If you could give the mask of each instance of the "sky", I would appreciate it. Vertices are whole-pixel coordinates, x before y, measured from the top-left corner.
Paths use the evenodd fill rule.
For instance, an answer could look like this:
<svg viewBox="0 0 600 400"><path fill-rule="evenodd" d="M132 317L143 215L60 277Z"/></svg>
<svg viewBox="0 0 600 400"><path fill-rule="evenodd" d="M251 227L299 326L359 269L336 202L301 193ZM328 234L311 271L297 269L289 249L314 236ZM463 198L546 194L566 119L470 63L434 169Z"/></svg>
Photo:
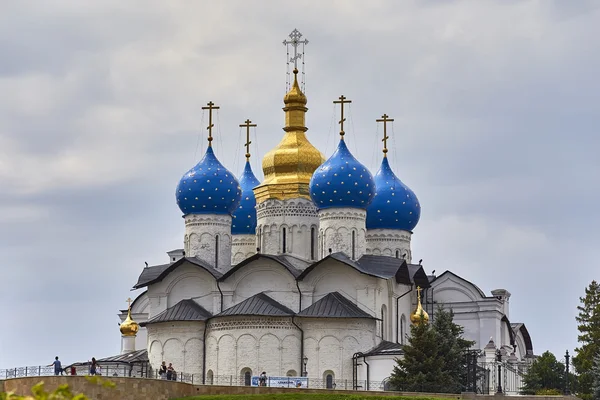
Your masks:
<svg viewBox="0 0 600 400"><path fill-rule="evenodd" d="M375 173L380 163L382 128L374 121L386 112L392 119L389 159L396 173L418 195L423 213L412 238L414 260L422 259L426 272L451 270L487 291L503 287L511 292L510 321L526 323L537 355L548 349L560 356L577 346L576 308L587 284L599 278L595 249L600 239L599 188L600 56L597 39L600 35L600 8L595 1L306 1L302 2L236 1L25 1L0 3L0 220L1 292L0 368L50 363L57 354L66 363L119 354L118 310L123 309L143 266L167 262L166 251L182 247L184 227L174 192L180 177L199 160L205 151L207 118L200 108L211 100L221 107L216 115L214 148L221 161L237 175L242 172L244 157L242 124L248 117L259 126L252 132L252 166L261 180L261 157L283 137L283 97L286 87L286 36L296 27L308 41L305 57L308 139L329 157L338 139L334 101L342 94L352 100L345 129L349 150Z"/></svg>

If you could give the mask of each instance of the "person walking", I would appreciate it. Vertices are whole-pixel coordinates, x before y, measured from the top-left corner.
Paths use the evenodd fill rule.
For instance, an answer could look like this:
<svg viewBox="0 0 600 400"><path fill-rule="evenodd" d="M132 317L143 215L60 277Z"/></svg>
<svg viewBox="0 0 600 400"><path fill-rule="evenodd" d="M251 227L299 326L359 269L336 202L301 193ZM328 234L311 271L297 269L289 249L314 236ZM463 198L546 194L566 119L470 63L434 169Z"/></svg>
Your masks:
<svg viewBox="0 0 600 400"><path fill-rule="evenodd" d="M174 367L173 369L172 363L169 363L169 365L167 368L167 373L166 371L167 378L165 379L170 380L175 380L173 376L175 372Z"/></svg>
<svg viewBox="0 0 600 400"><path fill-rule="evenodd" d="M56 375L56 376L60 374L61 376L63 373L63 371L61 363L58 356L56 356L54 362L48 366L54 366L54 375Z"/></svg>
<svg viewBox="0 0 600 400"><path fill-rule="evenodd" d="M93 375L91 376L97 375L97 369L99 366L95 358L93 357L92 356L92 361L90 367L90 375Z"/></svg>

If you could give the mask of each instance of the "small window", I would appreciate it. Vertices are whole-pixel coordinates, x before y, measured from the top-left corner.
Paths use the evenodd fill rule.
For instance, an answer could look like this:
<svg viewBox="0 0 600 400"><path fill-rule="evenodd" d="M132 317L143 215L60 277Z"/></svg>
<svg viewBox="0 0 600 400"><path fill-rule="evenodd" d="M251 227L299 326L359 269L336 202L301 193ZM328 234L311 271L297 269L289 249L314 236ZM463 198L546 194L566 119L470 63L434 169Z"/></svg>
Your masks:
<svg viewBox="0 0 600 400"><path fill-rule="evenodd" d="M283 228L282 231L282 253L286 253L286 228Z"/></svg>
<svg viewBox="0 0 600 400"><path fill-rule="evenodd" d="M315 235L316 235L316 231L314 227L312 227L311 230L310 246L311 246L310 252L311 256L311 260L315 260L315 244L316 240Z"/></svg>
<svg viewBox="0 0 600 400"><path fill-rule="evenodd" d="M219 258L219 235L216 235L215 238L215 268L218 268Z"/></svg>
<svg viewBox="0 0 600 400"><path fill-rule="evenodd" d="M399 258L399 250L396 250L395 254L395 258Z"/></svg>
<svg viewBox="0 0 600 400"><path fill-rule="evenodd" d="M352 231L352 239L351 237L352 243L351 242L352 251L352 259L353 261L356 257L355 256L355 231Z"/></svg>
<svg viewBox="0 0 600 400"><path fill-rule="evenodd" d="M251 371L246 371L244 374L244 385L247 386L251 386Z"/></svg>

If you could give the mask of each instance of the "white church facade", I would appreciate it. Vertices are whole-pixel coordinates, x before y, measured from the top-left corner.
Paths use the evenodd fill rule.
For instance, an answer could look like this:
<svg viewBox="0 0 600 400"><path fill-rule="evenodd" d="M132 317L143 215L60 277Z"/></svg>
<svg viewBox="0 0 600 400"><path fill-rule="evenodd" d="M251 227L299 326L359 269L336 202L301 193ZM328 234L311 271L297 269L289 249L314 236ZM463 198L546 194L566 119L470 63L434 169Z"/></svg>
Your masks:
<svg viewBox="0 0 600 400"><path fill-rule="evenodd" d="M258 181L247 161L239 180L216 157L212 148L212 112L215 107L209 102L209 142L204 158L183 176L177 187L176 198L184 220L183 248L168 252L167 263L143 268L134 289L145 290L121 314L122 354L146 348L150 365L156 370L162 362L172 363L176 370L199 376L204 383L227 383L222 379L247 379L264 371L270 376L307 376L311 379L383 382L390 376L395 358L402 356L402 348L410 331L411 317L420 303L432 319L438 304L454 310L456 322L465 327L465 338L475 341L477 349L489 348L490 340L508 357L521 361L533 357L532 341L523 323L511 323L509 316L510 293L502 288L485 295L476 285L448 271L436 277L426 272L421 264L412 262L411 239L422 209L416 195L391 171L385 144L380 169L374 176L348 150L343 129L344 96L337 101L343 109L339 146L327 159L307 140L305 119L307 99L301 89L294 69L294 81L284 99L285 126L281 143L263 157L264 181Z"/></svg>

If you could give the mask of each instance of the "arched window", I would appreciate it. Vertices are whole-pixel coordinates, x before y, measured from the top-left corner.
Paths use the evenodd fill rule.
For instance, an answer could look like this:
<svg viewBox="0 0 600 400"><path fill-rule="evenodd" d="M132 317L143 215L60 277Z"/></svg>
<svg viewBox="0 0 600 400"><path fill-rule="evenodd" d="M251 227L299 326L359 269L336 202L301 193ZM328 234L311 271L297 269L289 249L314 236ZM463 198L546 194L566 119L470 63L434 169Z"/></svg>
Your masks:
<svg viewBox="0 0 600 400"><path fill-rule="evenodd" d="M311 260L315 260L316 240L316 229L313 227L311 227L310 235L311 235L310 239L310 243L311 249L310 247Z"/></svg>
<svg viewBox="0 0 600 400"><path fill-rule="evenodd" d="M296 371L294 370L290 370L286 373L286 377L296 377L298 376Z"/></svg>
<svg viewBox="0 0 600 400"><path fill-rule="evenodd" d="M404 314L401 316L400 323L400 343L403 344L405 343L406 329L406 318Z"/></svg>
<svg viewBox="0 0 600 400"><path fill-rule="evenodd" d="M256 247L258 248L262 248L262 227L258 227L257 230L257 236Z"/></svg>
<svg viewBox="0 0 600 400"><path fill-rule="evenodd" d="M395 258L399 258L399 250L396 250L395 254Z"/></svg>
<svg viewBox="0 0 600 400"><path fill-rule="evenodd" d="M386 340L386 334L385 336L386 328L385 321L386 317L386 313L387 309L386 305L382 305L381 310L381 334L382 340Z"/></svg>
<svg viewBox="0 0 600 400"><path fill-rule="evenodd" d="M282 228L282 253L286 253L286 228L284 228L286 227Z"/></svg>
<svg viewBox="0 0 600 400"><path fill-rule="evenodd" d="M214 374L212 370L208 370L207 375L207 379L206 384L213 385L214 381Z"/></svg>
<svg viewBox="0 0 600 400"><path fill-rule="evenodd" d="M216 235L215 238L215 268L218 268L219 254L219 235Z"/></svg>
<svg viewBox="0 0 600 400"><path fill-rule="evenodd" d="M355 232L353 229L352 234L352 236L351 241L352 241L351 245L352 249L352 260L354 260L356 258L355 253L355 243L356 239L355 236Z"/></svg>

